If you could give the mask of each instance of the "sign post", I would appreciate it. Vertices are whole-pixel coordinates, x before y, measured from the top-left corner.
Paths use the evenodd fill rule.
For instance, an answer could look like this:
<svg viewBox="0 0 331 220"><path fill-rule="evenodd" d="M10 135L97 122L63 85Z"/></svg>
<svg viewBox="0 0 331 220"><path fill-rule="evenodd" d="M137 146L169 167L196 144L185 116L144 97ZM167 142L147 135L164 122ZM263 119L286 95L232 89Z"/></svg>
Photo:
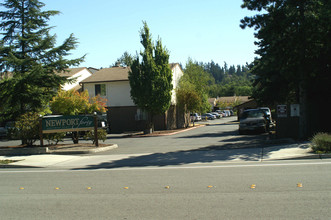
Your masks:
<svg viewBox="0 0 331 220"><path fill-rule="evenodd" d="M94 133L95 145L98 147L99 146L98 141L98 129L97 116L95 112L94 117Z"/></svg>
<svg viewBox="0 0 331 220"><path fill-rule="evenodd" d="M42 117L40 117L39 120L39 132L40 142L40 146L43 147L43 137L42 122Z"/></svg>

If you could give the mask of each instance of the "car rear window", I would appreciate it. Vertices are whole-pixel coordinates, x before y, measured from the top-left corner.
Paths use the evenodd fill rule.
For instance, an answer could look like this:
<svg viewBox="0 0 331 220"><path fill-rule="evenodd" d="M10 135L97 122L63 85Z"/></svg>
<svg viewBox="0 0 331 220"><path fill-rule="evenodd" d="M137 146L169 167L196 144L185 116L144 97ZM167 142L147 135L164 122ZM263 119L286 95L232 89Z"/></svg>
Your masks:
<svg viewBox="0 0 331 220"><path fill-rule="evenodd" d="M243 113L241 118L245 119L246 118L257 118L262 117L264 116L264 112L263 114L262 110L249 110L251 111L247 111L243 112Z"/></svg>

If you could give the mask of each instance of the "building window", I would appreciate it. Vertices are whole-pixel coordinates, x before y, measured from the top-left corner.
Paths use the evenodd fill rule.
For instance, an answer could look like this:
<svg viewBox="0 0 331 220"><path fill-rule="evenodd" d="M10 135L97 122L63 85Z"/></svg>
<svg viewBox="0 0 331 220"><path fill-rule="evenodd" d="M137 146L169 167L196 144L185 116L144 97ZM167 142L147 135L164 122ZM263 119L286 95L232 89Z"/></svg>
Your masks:
<svg viewBox="0 0 331 220"><path fill-rule="evenodd" d="M95 84L95 96L99 95L102 96L106 96L106 85L104 84Z"/></svg>
<svg viewBox="0 0 331 220"><path fill-rule="evenodd" d="M135 120L139 120L137 121L142 120L147 120L147 117L148 115L146 111L138 108L135 116Z"/></svg>

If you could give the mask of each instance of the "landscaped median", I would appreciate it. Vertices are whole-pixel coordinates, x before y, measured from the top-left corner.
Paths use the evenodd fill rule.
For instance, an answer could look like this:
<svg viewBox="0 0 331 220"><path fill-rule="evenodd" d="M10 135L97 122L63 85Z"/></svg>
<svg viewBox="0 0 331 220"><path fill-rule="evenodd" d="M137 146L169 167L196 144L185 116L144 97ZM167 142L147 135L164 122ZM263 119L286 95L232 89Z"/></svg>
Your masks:
<svg viewBox="0 0 331 220"><path fill-rule="evenodd" d="M16 160L11 160L5 159L7 160L0 160L0 165L7 165L11 163L16 162Z"/></svg>

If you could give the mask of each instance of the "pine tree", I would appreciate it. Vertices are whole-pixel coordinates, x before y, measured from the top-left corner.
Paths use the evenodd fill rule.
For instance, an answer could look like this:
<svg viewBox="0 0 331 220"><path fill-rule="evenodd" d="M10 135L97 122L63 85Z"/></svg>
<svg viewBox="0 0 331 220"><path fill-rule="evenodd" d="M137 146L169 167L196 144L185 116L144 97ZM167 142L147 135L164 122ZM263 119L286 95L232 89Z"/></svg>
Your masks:
<svg viewBox="0 0 331 220"><path fill-rule="evenodd" d="M70 50L75 49L77 42L72 34L65 40L63 44L56 46L56 36L49 33L50 29L47 23L51 17L60 13L57 11L41 11L45 4L37 0L6 0L0 4L6 10L0 12L0 16L1 20L0 27L2 37L0 41L0 71L1 75L0 88L0 99L1 107L0 119L13 120L18 116L26 112L41 110L55 94L60 85L67 81L66 77L58 76L55 72L63 71L70 66L77 65L82 61L84 57L70 60L65 58L69 53Z"/></svg>
<svg viewBox="0 0 331 220"><path fill-rule="evenodd" d="M323 106L329 100L331 77L330 71L331 43L331 4L329 0L303 0L297 1L289 0L273 1L255 0L244 0L242 7L259 12L257 15L250 17L246 17L241 20L241 28L254 27L256 31L257 44L259 48L256 52L258 56L250 66L251 71L256 76L254 81L255 89L252 96L262 103L300 103L300 138L306 138L310 135L318 131L330 131L330 118L326 116L329 110ZM264 13L260 13L263 8Z"/></svg>
<svg viewBox="0 0 331 220"><path fill-rule="evenodd" d="M141 43L144 47L144 51L140 52L141 62L138 56L133 60L129 74L129 78L131 89L131 96L135 104L140 108L148 112L150 116L150 121L149 128L153 128L153 116L164 113L169 109L171 102L171 93L173 88L172 81L172 73L169 66L169 52L163 47L160 39L158 39L155 46L154 46L148 26L146 22L143 22L144 26L140 33L141 35Z"/></svg>

